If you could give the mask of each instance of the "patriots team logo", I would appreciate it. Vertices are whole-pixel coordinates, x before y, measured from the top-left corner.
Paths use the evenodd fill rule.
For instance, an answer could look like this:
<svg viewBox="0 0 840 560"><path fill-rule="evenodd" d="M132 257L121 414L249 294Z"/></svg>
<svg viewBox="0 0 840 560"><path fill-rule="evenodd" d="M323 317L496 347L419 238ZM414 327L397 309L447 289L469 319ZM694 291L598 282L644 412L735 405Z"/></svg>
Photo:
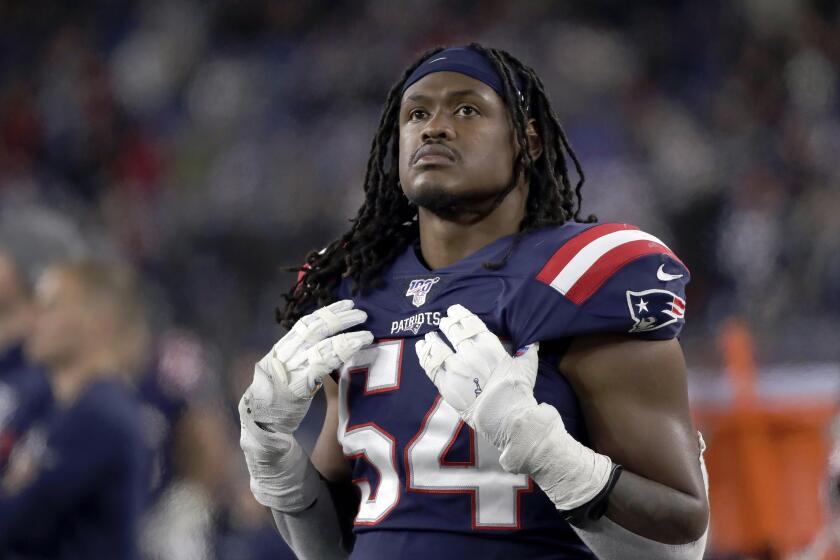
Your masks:
<svg viewBox="0 0 840 560"><path fill-rule="evenodd" d="M686 304L684 299L667 290L661 289L651 289L639 292L627 290L626 295L631 318L635 321L629 333L643 332L655 330L684 319Z"/></svg>
<svg viewBox="0 0 840 560"><path fill-rule="evenodd" d="M440 281L440 277L436 277L429 279L416 279L411 281L405 295L408 296L412 296L412 304L417 307L424 305L428 294L434 285L435 284Z"/></svg>

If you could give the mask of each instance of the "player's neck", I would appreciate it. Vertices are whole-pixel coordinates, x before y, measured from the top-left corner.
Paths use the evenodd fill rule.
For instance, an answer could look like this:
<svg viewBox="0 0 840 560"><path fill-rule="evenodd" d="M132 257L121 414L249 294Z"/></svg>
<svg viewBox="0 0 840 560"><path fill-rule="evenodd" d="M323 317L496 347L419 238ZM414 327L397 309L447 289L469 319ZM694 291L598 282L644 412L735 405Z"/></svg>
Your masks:
<svg viewBox="0 0 840 560"><path fill-rule="evenodd" d="M62 365L53 369L51 377L51 383L56 400L64 406L70 406L84 391L89 385L100 379L113 375L110 359L103 353L92 353L87 355L83 359Z"/></svg>
<svg viewBox="0 0 840 560"><path fill-rule="evenodd" d="M528 189L519 187L511 192L494 211L478 222L467 224L446 220L422 208L418 212L421 253L426 264L433 270L448 266L466 257L502 237L517 233L525 212Z"/></svg>

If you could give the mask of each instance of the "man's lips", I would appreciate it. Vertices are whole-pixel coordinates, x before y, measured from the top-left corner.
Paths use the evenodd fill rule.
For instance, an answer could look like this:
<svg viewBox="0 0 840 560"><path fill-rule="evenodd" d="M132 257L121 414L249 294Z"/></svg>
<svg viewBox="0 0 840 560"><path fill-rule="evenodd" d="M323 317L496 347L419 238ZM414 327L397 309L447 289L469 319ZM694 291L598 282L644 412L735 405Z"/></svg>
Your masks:
<svg viewBox="0 0 840 560"><path fill-rule="evenodd" d="M453 150L442 144L427 144L420 147L413 156L411 164L416 165L421 163L436 164L441 164L451 163L456 160L456 155Z"/></svg>

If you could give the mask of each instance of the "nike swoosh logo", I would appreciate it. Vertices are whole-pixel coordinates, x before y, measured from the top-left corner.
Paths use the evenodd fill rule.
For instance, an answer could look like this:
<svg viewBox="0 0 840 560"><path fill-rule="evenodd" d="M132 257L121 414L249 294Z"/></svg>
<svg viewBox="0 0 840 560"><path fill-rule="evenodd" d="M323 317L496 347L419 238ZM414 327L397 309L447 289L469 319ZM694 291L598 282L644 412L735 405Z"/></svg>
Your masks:
<svg viewBox="0 0 840 560"><path fill-rule="evenodd" d="M448 57L441 57L437 58L428 62L427 64L430 64L439 61L444 60Z"/></svg>
<svg viewBox="0 0 840 560"><path fill-rule="evenodd" d="M682 274L675 275L664 272L664 264L658 268L656 275L658 280L665 282L678 279L684 276Z"/></svg>

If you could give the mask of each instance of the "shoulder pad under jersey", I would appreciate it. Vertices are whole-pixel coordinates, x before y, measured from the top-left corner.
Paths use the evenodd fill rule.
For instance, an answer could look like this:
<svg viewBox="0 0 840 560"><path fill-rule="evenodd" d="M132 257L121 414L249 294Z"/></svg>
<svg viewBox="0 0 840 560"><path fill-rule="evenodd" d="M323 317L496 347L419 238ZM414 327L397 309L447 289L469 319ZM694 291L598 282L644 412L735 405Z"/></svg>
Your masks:
<svg viewBox="0 0 840 560"><path fill-rule="evenodd" d="M523 285L516 297L518 322L527 324L516 338L523 343L594 333L626 333L645 338L666 339L677 337L684 324L685 310L685 287L690 277L687 267L660 239L631 225L608 223L587 228L564 240L542 264L531 281Z"/></svg>

